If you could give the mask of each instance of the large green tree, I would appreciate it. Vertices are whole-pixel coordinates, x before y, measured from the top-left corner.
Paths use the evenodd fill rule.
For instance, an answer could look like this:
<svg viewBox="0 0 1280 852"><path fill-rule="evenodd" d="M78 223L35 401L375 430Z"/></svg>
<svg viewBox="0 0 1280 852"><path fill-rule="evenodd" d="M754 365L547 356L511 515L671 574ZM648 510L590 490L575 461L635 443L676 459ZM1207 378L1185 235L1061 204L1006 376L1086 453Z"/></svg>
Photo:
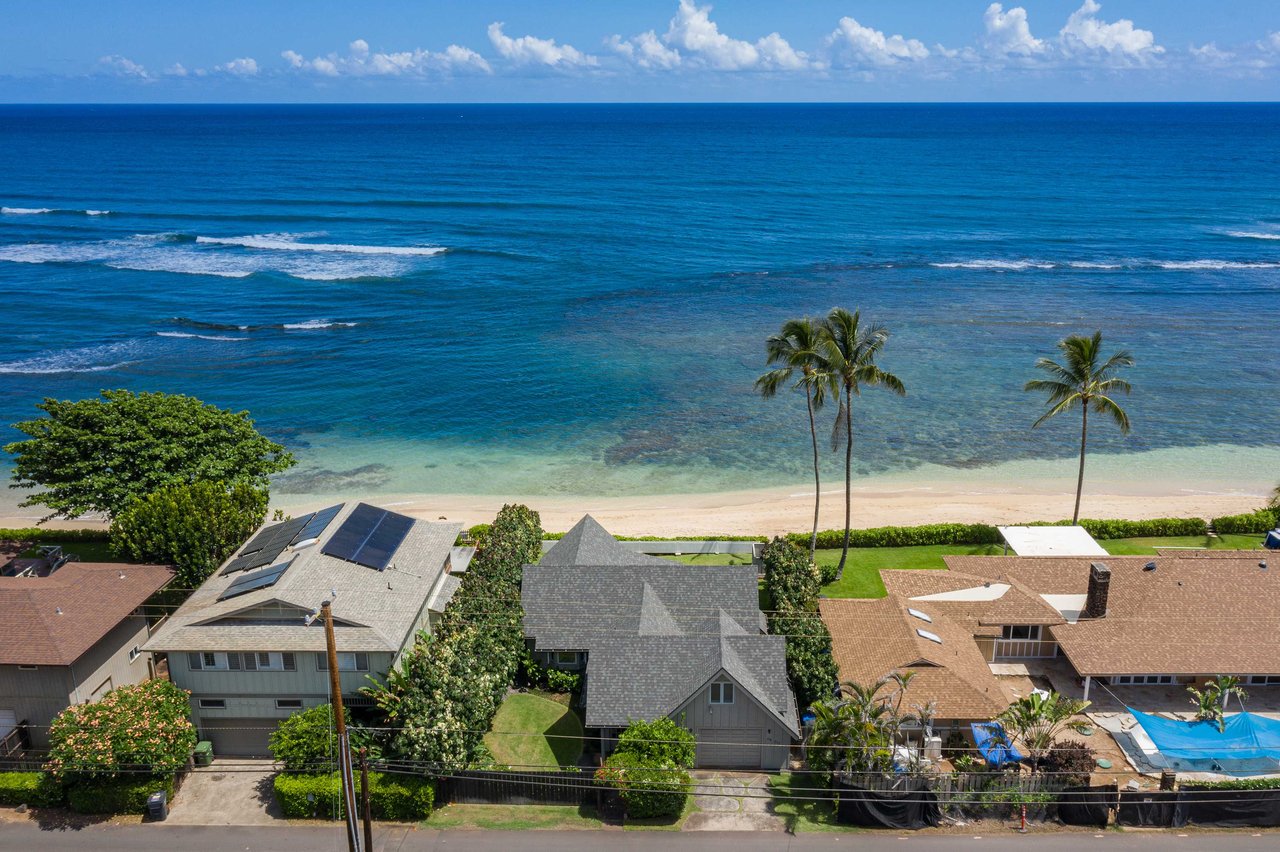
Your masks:
<svg viewBox="0 0 1280 852"><path fill-rule="evenodd" d="M13 424L29 438L8 444L4 451L16 455L12 487L36 490L20 505L48 507L51 511L45 520L99 512L114 518L134 500L166 486L204 481L246 484L266 490L269 476L291 467L296 461L283 447L260 434L246 412L230 412L185 395L106 390L100 397L71 402L47 398L37 407L48 416Z"/></svg>
<svg viewBox="0 0 1280 852"><path fill-rule="evenodd" d="M1092 702L1067 697L1055 692L1045 694L1036 692L1023 697L1009 706L997 719L1012 738L1023 745L1034 767L1038 767L1040 762L1054 746L1060 734L1067 730L1083 733L1089 727L1083 714Z"/></svg>
<svg viewBox="0 0 1280 852"><path fill-rule="evenodd" d="M778 333L766 339L767 364L774 367L756 380L755 387L765 399L773 398L780 389L796 378L792 387L805 393L812 448L815 489L814 515L810 546L810 560L815 559L821 495L820 461L815 416L815 411L823 406L832 377L822 353L822 337L820 325L810 318L786 320Z"/></svg>
<svg viewBox="0 0 1280 852"><path fill-rule="evenodd" d="M789 680L801 707L831 696L839 673L833 657L831 636L818 611L817 604L820 582L819 571L802 550L781 538L775 538L764 550L762 557L765 568L764 588L771 601L771 611L768 617L768 626L770 634L785 636L785 656Z"/></svg>
<svg viewBox="0 0 1280 852"><path fill-rule="evenodd" d="M1055 416L1079 407L1082 414L1077 488L1072 520L1073 525L1078 521L1082 493L1090 410L1112 419L1126 435L1130 430L1130 421L1125 411L1111 396L1118 392L1130 394L1131 385L1116 375L1121 368L1133 366L1134 360L1129 352L1122 350L1103 360L1101 331L1096 331L1092 336L1072 335L1059 342L1057 346L1062 355L1062 363L1047 357L1039 358L1034 367L1049 374L1051 378L1028 381L1023 390L1047 393L1049 410L1032 425L1034 429Z"/></svg>
<svg viewBox="0 0 1280 852"><path fill-rule="evenodd" d="M163 487L132 502L114 518L111 528L111 545L119 555L138 561L171 564L176 568L175 586L180 589L195 589L265 521L268 502L266 492L245 482L227 485L207 481Z"/></svg>
<svg viewBox="0 0 1280 852"><path fill-rule="evenodd" d="M837 568L837 576L842 575L846 563L851 533L851 495L853 436L852 402L854 396L860 396L863 387L883 387L901 396L907 394L904 385L894 374L882 370L876 362L890 335L882 325L863 323L859 313L837 307L832 309L822 323L822 348L826 369L830 371L831 379L843 394L832 436L833 447L845 446L845 530L842 552Z"/></svg>

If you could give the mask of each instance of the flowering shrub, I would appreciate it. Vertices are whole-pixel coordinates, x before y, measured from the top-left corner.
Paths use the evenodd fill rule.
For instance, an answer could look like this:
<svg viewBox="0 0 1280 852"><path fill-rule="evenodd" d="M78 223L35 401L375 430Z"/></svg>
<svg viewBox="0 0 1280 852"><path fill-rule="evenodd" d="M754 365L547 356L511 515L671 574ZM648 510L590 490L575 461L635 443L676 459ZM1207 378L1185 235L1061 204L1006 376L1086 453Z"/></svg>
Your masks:
<svg viewBox="0 0 1280 852"><path fill-rule="evenodd" d="M114 778L121 774L136 775L141 772L171 774L184 766L195 744L196 733L189 719L188 693L166 680L156 680L114 689L99 701L69 707L57 716L51 725L49 758L45 770L58 781Z"/></svg>

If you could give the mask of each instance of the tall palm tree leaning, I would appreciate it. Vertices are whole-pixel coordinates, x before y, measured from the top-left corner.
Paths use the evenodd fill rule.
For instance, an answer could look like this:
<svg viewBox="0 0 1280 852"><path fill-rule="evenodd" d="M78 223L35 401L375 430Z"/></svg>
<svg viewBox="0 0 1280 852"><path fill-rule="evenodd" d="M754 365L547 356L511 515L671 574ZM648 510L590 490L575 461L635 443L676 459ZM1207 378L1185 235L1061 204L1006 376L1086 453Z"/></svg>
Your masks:
<svg viewBox="0 0 1280 852"><path fill-rule="evenodd" d="M832 434L832 447L837 450L842 441L845 447L845 532L842 552L837 569L837 576L842 576L850 543L851 529L851 482L853 435L851 406L853 396L860 395L862 386L882 386L901 396L906 394L904 385L896 376L880 369L875 362L889 336L888 330L881 325L861 323L860 313L837 307L832 309L821 324L823 354L831 385L835 392L843 394Z"/></svg>
<svg viewBox="0 0 1280 852"><path fill-rule="evenodd" d="M810 562L815 559L821 493L818 445L815 418L815 411L821 408L825 401L827 387L825 365L820 351L821 337L819 326L810 318L786 320L778 333L770 336L766 342L767 364L778 366L762 375L755 381L755 387L765 399L772 398L798 371L799 377L793 387L805 391L813 454L813 467L815 483L815 506L810 551Z"/></svg>
<svg viewBox="0 0 1280 852"><path fill-rule="evenodd" d="M1034 429L1056 415L1080 406L1082 413L1082 421L1077 488L1072 523L1078 523L1083 482L1088 428L1088 417L1090 410L1113 419L1125 435L1130 432L1130 422L1125 410L1110 396L1118 391L1128 395L1132 385L1116 376L1120 368L1133 366L1134 360L1128 351L1120 351L1101 361L1102 333L1098 330L1090 337L1079 335L1070 336L1056 344L1063 357L1063 364L1043 356L1034 364L1053 378L1033 380L1026 383L1024 391L1047 391L1050 409L1033 424Z"/></svg>

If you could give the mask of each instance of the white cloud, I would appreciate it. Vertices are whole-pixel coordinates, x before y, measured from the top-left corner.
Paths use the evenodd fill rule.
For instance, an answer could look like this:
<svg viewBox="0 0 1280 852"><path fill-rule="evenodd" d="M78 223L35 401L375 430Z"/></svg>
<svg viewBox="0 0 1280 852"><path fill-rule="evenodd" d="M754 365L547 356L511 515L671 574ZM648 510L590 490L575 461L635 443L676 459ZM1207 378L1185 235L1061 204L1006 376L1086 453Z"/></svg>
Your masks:
<svg viewBox="0 0 1280 852"><path fill-rule="evenodd" d="M542 64L550 66L593 66L599 63L595 56L585 54L568 44L558 45L554 39L543 39L528 35L513 39L503 33L503 22L494 22L488 26L488 35L495 49L506 59L516 64Z"/></svg>
<svg viewBox="0 0 1280 852"><path fill-rule="evenodd" d="M1280 31L1269 33L1263 45L1273 51L1280 52Z"/></svg>
<svg viewBox="0 0 1280 852"><path fill-rule="evenodd" d="M1233 52L1221 50L1213 41L1197 47L1193 45L1189 48L1189 53L1197 62L1211 66L1224 67L1232 63L1236 56Z"/></svg>
<svg viewBox="0 0 1280 852"><path fill-rule="evenodd" d="M1028 56L1041 53L1046 49L1045 43L1031 35L1026 9L1022 7L1012 7L1005 13L1001 3L994 2L989 5L984 14L984 22L986 30L985 44L988 50L996 54Z"/></svg>
<svg viewBox="0 0 1280 852"><path fill-rule="evenodd" d="M259 71L258 63L253 58L247 57L234 59L226 63L214 66L213 71L240 77L248 77L257 75Z"/></svg>
<svg viewBox="0 0 1280 852"><path fill-rule="evenodd" d="M438 53L421 49L398 52L373 52L365 39L356 39L349 44L346 56L333 53L309 59L294 50L285 50L280 54L290 68L329 77L350 76L422 76L431 72L470 72L491 73L492 69L487 61L472 49L453 44Z"/></svg>
<svg viewBox="0 0 1280 852"><path fill-rule="evenodd" d="M797 70L813 66L806 54L796 50L776 31L752 43L731 37L719 31L717 24L710 19L711 6L698 6L691 0L680 0L679 6L662 39L670 46L712 68L729 71L756 69L781 70Z"/></svg>
<svg viewBox="0 0 1280 852"><path fill-rule="evenodd" d="M887 36L881 31L862 25L853 18L847 16L841 18L836 29L828 36L827 41L833 52L833 60L841 64L886 67L903 62L912 62L925 59L930 55L929 49L919 40L906 38L898 34Z"/></svg>
<svg viewBox="0 0 1280 852"><path fill-rule="evenodd" d="M629 40L624 39L619 35L613 35L606 39L606 44L615 52L642 68L652 70L669 70L680 66L682 62L681 53L664 45L652 29Z"/></svg>
<svg viewBox="0 0 1280 852"><path fill-rule="evenodd" d="M1065 54L1075 54L1093 52L1128 58L1139 59L1164 52L1164 48L1156 45L1154 35L1150 30L1138 29L1130 19L1122 19L1109 23L1099 20L1096 16L1102 6L1095 0L1084 0L1083 5L1070 16L1060 32L1060 42Z"/></svg>
<svg viewBox="0 0 1280 852"><path fill-rule="evenodd" d="M174 63L165 69L164 73L168 76L180 77L184 77L188 76L188 70L180 63Z"/></svg>
<svg viewBox="0 0 1280 852"><path fill-rule="evenodd" d="M144 66L120 55L110 55L101 57L98 64L103 69L118 76L147 80L152 78Z"/></svg>

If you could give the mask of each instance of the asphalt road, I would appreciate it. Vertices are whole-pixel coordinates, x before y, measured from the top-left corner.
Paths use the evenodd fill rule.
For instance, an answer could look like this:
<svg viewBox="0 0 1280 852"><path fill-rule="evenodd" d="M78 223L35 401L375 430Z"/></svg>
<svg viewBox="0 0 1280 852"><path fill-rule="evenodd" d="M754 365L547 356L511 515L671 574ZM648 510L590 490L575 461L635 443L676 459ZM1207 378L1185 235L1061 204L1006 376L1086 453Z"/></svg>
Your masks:
<svg viewBox="0 0 1280 852"><path fill-rule="evenodd" d="M1046 852L1074 852L1093 848L1118 852L1145 852L1212 849L1217 852L1271 852L1280 847L1280 833L1223 833L1162 831L1158 832L1038 833L1027 838L1012 832L984 836L900 834L894 832L788 835L780 833L700 833L599 831L535 831L509 832L388 829L375 832L375 852L597 852L632 852L697 850L701 852L824 852L855 849L859 852L916 849L932 852L951 849L1042 850ZM81 829L43 830L33 824L0 824L0 849L36 852L63 850L70 852L310 852L346 852L345 838L340 827L264 827L94 826Z"/></svg>

